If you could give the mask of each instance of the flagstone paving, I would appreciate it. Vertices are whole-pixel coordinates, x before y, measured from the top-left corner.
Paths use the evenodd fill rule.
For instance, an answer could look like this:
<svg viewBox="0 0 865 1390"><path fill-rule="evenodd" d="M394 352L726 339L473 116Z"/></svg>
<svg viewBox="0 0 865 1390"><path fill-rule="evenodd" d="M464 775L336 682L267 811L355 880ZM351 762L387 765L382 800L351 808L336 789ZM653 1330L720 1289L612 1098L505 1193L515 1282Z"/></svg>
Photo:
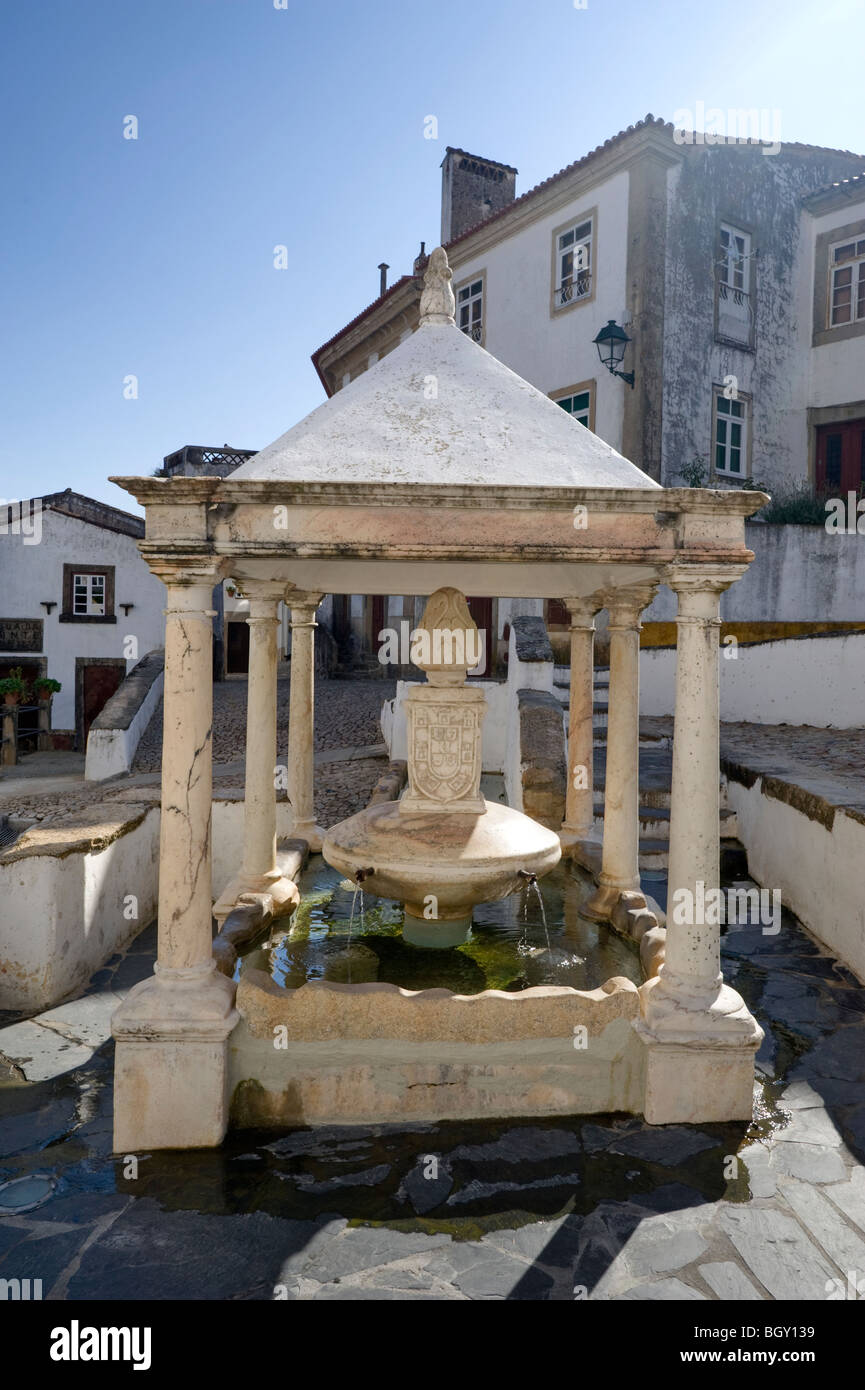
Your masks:
<svg viewBox="0 0 865 1390"><path fill-rule="evenodd" d="M111 1011L121 996L151 969L156 938L152 927L96 975L85 998L0 1032L7 1084L0 1087L0 1184L35 1173L51 1176L54 1190L41 1206L0 1216L0 1277L42 1279L44 1296L54 1299L523 1300L832 1300L865 1296L865 989L786 913L777 936L744 926L724 935L724 969L767 1030L759 1056L753 1124L654 1127L628 1116L385 1127L302 1129L289 1134L234 1132L216 1152L111 1156ZM0 1204L17 1201L15 1186L0 1189Z"/></svg>

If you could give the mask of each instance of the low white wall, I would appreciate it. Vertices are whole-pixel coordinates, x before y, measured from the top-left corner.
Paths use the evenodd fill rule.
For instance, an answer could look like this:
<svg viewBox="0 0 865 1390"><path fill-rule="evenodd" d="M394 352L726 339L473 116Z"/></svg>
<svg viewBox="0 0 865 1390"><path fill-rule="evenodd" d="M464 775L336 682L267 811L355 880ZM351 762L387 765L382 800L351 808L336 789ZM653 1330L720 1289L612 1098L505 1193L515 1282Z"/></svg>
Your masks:
<svg viewBox="0 0 865 1390"><path fill-rule="evenodd" d="M130 771L141 738L162 696L164 683L164 671L155 678L129 728L121 729L107 729L91 728L87 741L85 765L85 781L101 781Z"/></svg>
<svg viewBox="0 0 865 1390"><path fill-rule="evenodd" d="M763 794L763 779L759 777L751 788L730 779L727 786L728 806L736 812L739 837L747 850L750 873L763 888L780 889L782 904L791 910L815 936L865 982L865 898L862 894L860 876L853 868L865 862L865 823L836 808L830 829L781 800Z"/></svg>
<svg viewBox="0 0 865 1390"><path fill-rule="evenodd" d="M50 826L38 831L46 844L46 853L36 851L0 864L0 963L0 1008L32 1012L45 1009L83 988L91 976L117 951L122 950L157 915L160 807L156 803L142 811L140 806L128 806L130 826L99 851L85 848L86 829L81 831L82 847L47 853L51 838ZM212 831L213 895L218 896L242 861L244 801L219 799L213 802ZM292 811L288 801L277 802L277 836L291 834ZM14 845L3 858L8 861L15 853Z"/></svg>
<svg viewBox="0 0 865 1390"><path fill-rule="evenodd" d="M4 907L0 924L0 1007L32 1012L49 1007L82 988L110 956L127 945L155 916L157 903L159 808L152 807L129 814L136 822L100 850L73 849L64 853L29 853L13 859L14 847L0 861L0 899Z"/></svg>
<svg viewBox="0 0 865 1390"><path fill-rule="evenodd" d="M842 635L793 639L753 644L739 644L737 648L722 647L720 665L720 718L725 721L746 721L764 724L786 724L841 728L860 727L865 721L865 632ZM676 652L673 648L646 648L640 652L640 709L644 715L669 715L674 713Z"/></svg>

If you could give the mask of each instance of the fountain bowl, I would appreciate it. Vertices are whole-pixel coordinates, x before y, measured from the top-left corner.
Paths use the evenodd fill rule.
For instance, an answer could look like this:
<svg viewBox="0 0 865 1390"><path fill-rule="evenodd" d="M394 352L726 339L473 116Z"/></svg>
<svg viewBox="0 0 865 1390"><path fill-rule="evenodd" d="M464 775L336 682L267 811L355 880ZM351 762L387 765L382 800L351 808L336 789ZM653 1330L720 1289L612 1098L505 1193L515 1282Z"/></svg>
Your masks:
<svg viewBox="0 0 865 1390"><path fill-rule="evenodd" d="M397 801L376 804L339 823L326 833L321 853L327 862L377 896L403 902L405 910L404 938L415 945L441 948L459 945L466 939L474 906L506 897L524 887L527 875L542 876L555 867L562 855L558 834L512 808L485 800L485 812L405 813Z"/></svg>

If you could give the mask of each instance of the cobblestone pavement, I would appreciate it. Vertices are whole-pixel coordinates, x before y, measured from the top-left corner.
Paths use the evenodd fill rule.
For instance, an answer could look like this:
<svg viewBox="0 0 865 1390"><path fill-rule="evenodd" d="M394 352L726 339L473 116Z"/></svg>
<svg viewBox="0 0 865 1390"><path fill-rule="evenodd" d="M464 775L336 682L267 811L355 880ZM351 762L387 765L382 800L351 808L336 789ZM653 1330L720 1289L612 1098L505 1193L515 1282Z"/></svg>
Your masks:
<svg viewBox="0 0 865 1390"><path fill-rule="evenodd" d="M746 926L724 935L724 970L767 1030L759 1059L753 1124L651 1127L636 1117L602 1115L575 1119L299 1130L290 1133L232 1132L220 1151L142 1155L136 1170L110 1153L111 1062L108 1019L116 1001L153 966L154 928L97 974L85 999L0 1032L9 1081L0 1091L0 1182L43 1174L54 1185L50 1199L36 1209L0 1218L0 1277L42 1279L47 1298L378 1300L793 1300L818 1302L853 1297L865 1270L865 989L786 913L777 936Z"/></svg>
<svg viewBox="0 0 865 1390"><path fill-rule="evenodd" d="M323 680L316 682L314 744L316 750L371 745L381 743L380 719L382 704L395 694L395 682L382 680L364 681ZM214 686L213 757L215 763L229 763L243 758L245 745L247 684L245 680L222 682ZM156 771L160 770L162 733L162 705L161 701L139 745L133 771ZM279 679L278 684L278 748L283 759L286 755L288 721L289 679Z"/></svg>
<svg viewBox="0 0 865 1390"><path fill-rule="evenodd" d="M126 793L142 774L158 775L161 764L162 707L160 703L139 745L132 779L125 778L108 784L84 783L83 776L68 785L52 784L50 791L40 795L36 777L31 787L17 783L14 795L6 796L0 779L0 814L47 823ZM375 681L320 681L316 686L315 747L318 752L381 745L380 719L382 704L395 693L395 682ZM229 681L214 686L214 782L220 786L243 786L242 761L245 753L246 681ZM316 817L325 828L364 806L383 765L361 766L354 762L316 768ZM284 759L287 752L288 680L278 681L279 704L279 755ZM219 768L230 764L234 771L224 776Z"/></svg>

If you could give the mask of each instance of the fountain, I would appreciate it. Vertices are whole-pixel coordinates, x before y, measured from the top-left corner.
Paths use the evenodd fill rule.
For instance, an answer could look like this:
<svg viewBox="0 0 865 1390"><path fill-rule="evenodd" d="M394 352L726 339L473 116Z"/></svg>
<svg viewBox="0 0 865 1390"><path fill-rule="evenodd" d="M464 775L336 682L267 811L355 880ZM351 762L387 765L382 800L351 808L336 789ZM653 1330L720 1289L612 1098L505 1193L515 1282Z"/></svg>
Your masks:
<svg viewBox="0 0 865 1390"><path fill-rule="evenodd" d="M624 1111L661 1124L748 1119L761 1029L720 972L720 927L701 918L661 928L639 886L639 620L661 583L677 595L676 720L670 795L669 894L705 892L719 883L718 711L720 595L748 569L744 519L768 500L754 491L664 488L457 329L448 257L437 247L425 271L417 327L229 477L115 478L148 512L142 555L167 586L158 968L128 994L115 1014L115 1149L120 1152L218 1145L229 1126L378 1123ZM325 832L315 821L314 692L316 610L324 595L431 595L413 660L428 677L406 696L408 789ZM473 627L465 593L510 606L559 598L571 619L566 803L532 821L541 801L524 777L521 737L544 698L529 662L517 673L498 753L511 807L485 801L480 788L484 689L467 683ZM212 589L228 576L249 597L251 641L244 801L212 815ZM333 910L309 937L249 958L238 980L223 971L232 951L214 951L212 917L256 930L288 916L304 851L324 848ZM602 609L609 615L610 681L602 845L593 790L593 618ZM559 910L547 915L549 939L502 944L524 887L527 903L540 879L546 898L600 924L562 932ZM279 602L291 609L291 708L286 751L277 745ZM383 900L365 923L350 917L353 887ZM608 922L640 947L631 960L610 950ZM575 874L556 865L562 853L597 884L587 903ZM399 926L387 900L403 903L405 948L391 949ZM284 767L286 799L276 796L274 766Z"/></svg>
<svg viewBox="0 0 865 1390"><path fill-rule="evenodd" d="M553 868L562 856L559 836L518 811L480 796L482 724L487 709L483 689L465 683L472 653L477 651L477 632L464 597L456 588L442 587L429 599L418 633L416 662L427 674L427 684L412 687L406 700L408 732L408 787L402 799L371 806L333 827L324 838L322 853L329 864L363 884L365 891L404 903L404 939L418 947L449 948L465 942L475 905L505 898Z"/></svg>

